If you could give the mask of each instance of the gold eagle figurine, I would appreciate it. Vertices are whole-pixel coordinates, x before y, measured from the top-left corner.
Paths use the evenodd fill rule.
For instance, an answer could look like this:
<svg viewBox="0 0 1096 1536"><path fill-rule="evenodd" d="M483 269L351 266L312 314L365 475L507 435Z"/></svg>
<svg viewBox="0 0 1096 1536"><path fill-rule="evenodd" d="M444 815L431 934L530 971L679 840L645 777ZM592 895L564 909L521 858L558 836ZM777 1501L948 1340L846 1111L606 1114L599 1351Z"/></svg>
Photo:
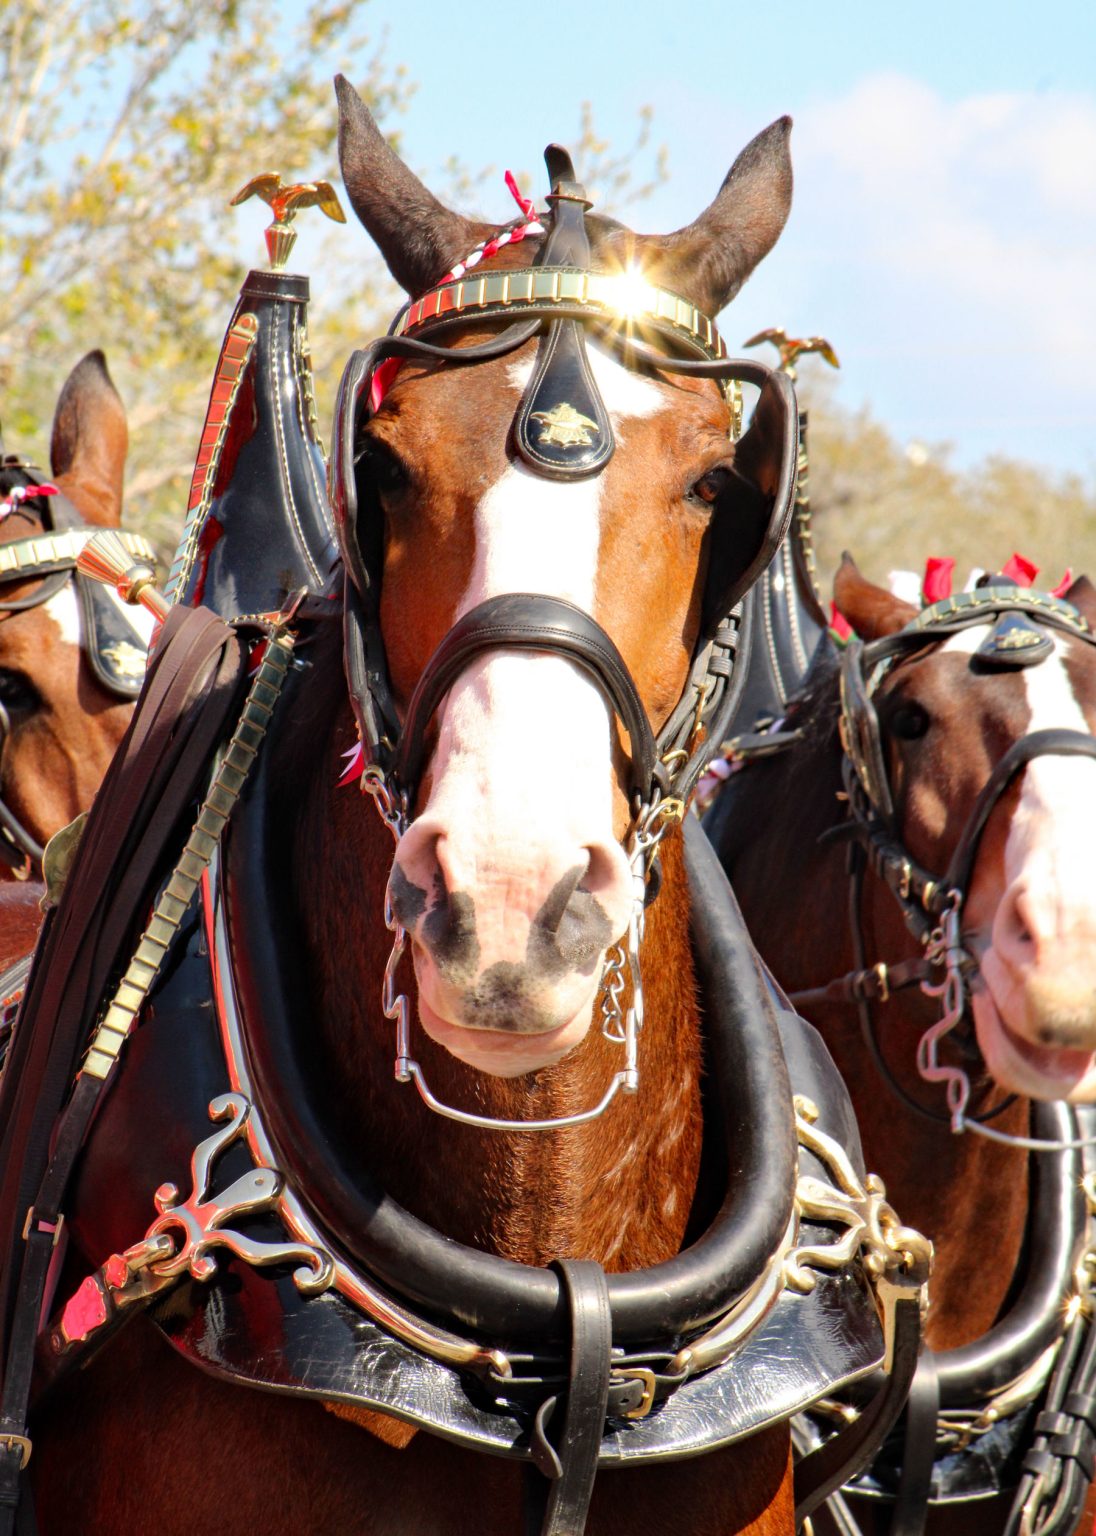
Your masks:
<svg viewBox="0 0 1096 1536"><path fill-rule="evenodd" d="M274 222L264 231L271 266L276 270L282 270L297 238L291 222L302 209L314 206L335 222L345 223L346 219L337 194L331 183L325 180L284 185L278 172L266 172L253 178L230 200L230 206L238 206L255 195L267 203L274 215Z"/></svg>
<svg viewBox="0 0 1096 1536"><path fill-rule="evenodd" d="M832 367L839 368L840 364L834 349L826 338L819 336L807 338L789 338L782 327L764 329L743 344L747 347L753 347L765 342L770 342L777 348L780 358L778 370L785 373L794 382L796 378L795 362L802 354L817 353Z"/></svg>

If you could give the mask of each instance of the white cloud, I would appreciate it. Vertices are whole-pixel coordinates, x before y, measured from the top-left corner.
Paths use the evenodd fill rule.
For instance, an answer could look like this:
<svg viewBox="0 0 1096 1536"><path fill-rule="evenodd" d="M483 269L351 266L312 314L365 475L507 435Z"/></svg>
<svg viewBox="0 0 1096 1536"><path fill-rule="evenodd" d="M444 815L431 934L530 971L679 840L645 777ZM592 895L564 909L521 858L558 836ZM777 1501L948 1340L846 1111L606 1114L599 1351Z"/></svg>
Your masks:
<svg viewBox="0 0 1096 1536"><path fill-rule="evenodd" d="M964 457L994 449L1081 468L1096 466L1096 98L1047 93L994 93L948 101L921 81L896 74L866 78L846 95L799 111L795 135L797 206L789 236L806 271L804 324L828 331L844 358L847 389L872 399L901 436L953 437Z"/></svg>

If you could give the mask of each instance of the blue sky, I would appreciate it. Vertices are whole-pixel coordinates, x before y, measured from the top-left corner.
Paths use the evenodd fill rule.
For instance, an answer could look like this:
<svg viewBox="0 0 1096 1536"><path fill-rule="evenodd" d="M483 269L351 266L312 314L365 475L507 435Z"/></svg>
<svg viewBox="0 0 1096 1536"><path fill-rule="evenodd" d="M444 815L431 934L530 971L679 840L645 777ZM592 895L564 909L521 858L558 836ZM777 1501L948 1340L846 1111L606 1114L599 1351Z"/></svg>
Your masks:
<svg viewBox="0 0 1096 1536"><path fill-rule="evenodd" d="M1040 5L967 0L900 5L789 0L738 7L710 0L527 6L484 0L462 7L431 0L373 0L370 25L419 87L408 110L385 126L399 133L406 158L427 176L454 153L471 169L497 167L471 211L504 220L512 214L501 169L538 170L545 142L576 138L582 101L592 101L598 130L619 146L631 141L640 107L654 107L654 142L668 149L670 181L628 216L637 228L662 229L688 223L713 196L730 162L748 139L783 111L795 116L796 202L782 241L721 320L732 345L768 324L829 335L842 359L839 396L848 405L868 404L902 441L951 442L961 464L998 451L1096 479L1096 9L1095 0L1050 0Z"/></svg>

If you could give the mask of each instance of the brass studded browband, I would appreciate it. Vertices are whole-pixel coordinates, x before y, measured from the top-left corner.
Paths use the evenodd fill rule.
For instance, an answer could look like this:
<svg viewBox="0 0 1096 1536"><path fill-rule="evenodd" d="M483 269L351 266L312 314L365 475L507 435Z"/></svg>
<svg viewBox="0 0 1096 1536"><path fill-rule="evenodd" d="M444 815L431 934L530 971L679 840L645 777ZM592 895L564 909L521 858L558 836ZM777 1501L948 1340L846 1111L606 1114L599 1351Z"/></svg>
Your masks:
<svg viewBox="0 0 1096 1536"><path fill-rule="evenodd" d="M94 526L42 534L0 545L0 583L21 579L26 579L75 568L77 557L88 542L99 530ZM155 552L147 539L134 533L119 531L118 535L129 553L140 561L155 564Z"/></svg>
<svg viewBox="0 0 1096 1536"><path fill-rule="evenodd" d="M560 317L594 318L607 327L660 330L712 362L724 360L728 352L712 320L686 299L642 280L632 273L599 273L567 267L535 267L496 272L444 283L403 308L393 323L390 334L397 337L408 335L424 324L465 316L481 320L495 313L517 320L526 313L556 314Z"/></svg>
<svg viewBox="0 0 1096 1536"><path fill-rule="evenodd" d="M1043 616L1079 633L1087 633L1090 627L1081 613L1071 604L1050 594L1013 586L992 586L954 594L923 609L906 627L905 632L911 633L941 625L951 625L1012 610L1033 614L1036 620Z"/></svg>

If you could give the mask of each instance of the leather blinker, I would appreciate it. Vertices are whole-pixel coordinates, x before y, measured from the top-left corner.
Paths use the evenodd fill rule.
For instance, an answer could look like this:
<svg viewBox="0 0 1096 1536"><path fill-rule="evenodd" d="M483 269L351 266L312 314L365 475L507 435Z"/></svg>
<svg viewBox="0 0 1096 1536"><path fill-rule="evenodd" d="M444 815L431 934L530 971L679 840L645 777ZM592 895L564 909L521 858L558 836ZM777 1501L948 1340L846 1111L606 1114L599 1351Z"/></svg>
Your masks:
<svg viewBox="0 0 1096 1536"><path fill-rule="evenodd" d="M1039 664L1055 651L1054 640L1048 631L1021 612L1006 612L999 617L990 634L979 647L973 659L978 670L998 671L1024 668Z"/></svg>
<svg viewBox="0 0 1096 1536"><path fill-rule="evenodd" d="M537 474L556 479L574 479L600 472L612 455L615 445L612 425L591 370L583 325L573 318L551 321L541 338L532 373L515 418L515 443L522 458ZM550 145L544 154L553 188L547 199L553 210L552 227L536 265L590 269L590 251L584 216L590 204L583 187L575 179L570 155L558 145Z"/></svg>

